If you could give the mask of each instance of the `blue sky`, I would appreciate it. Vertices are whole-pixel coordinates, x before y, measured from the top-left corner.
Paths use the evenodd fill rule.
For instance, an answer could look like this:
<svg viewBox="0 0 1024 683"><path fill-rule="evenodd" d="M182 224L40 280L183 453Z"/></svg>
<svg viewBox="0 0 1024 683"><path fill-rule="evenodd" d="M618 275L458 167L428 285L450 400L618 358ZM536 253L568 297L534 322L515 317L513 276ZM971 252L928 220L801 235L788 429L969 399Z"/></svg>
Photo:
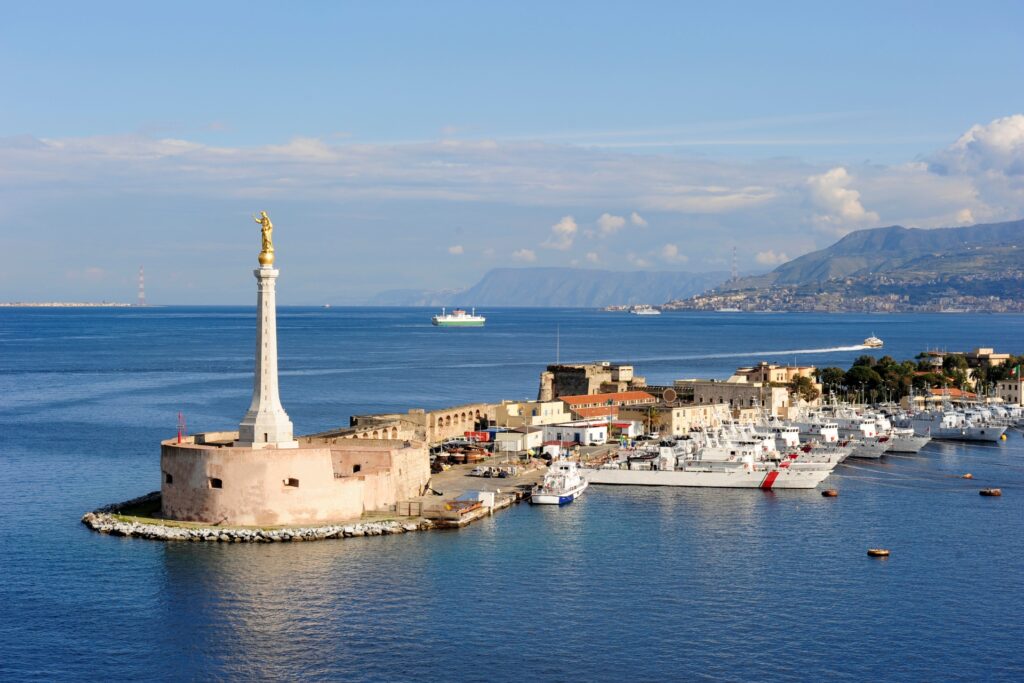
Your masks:
<svg viewBox="0 0 1024 683"><path fill-rule="evenodd" d="M146 264L152 300L165 303L249 302L255 228L248 214L266 208L277 226L285 303L352 302L382 289L467 287L491 266L564 265L618 269L725 269L732 247L739 246L741 269L754 271L827 244L852 229L897 223L929 227L1018 218L1024 204L1024 3L879 3L460 3L374 3L37 3L5 7L0 24L0 230L14 255L0 276L1 299L130 299L135 270Z"/></svg>

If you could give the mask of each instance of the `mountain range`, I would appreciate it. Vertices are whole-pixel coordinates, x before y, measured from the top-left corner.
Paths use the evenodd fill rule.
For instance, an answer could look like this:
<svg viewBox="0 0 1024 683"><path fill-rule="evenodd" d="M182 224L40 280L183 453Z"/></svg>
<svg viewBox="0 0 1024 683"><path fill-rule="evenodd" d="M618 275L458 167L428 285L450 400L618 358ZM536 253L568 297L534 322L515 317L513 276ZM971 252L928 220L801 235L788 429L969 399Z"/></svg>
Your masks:
<svg viewBox="0 0 1024 683"><path fill-rule="evenodd" d="M992 273L1024 268L1024 219L1009 222L947 228L923 229L894 226L854 231L825 249L806 254L780 265L773 271L764 275L742 278L719 287L719 291L762 288L776 286L807 286L836 280L886 275L899 279L925 280L987 271Z"/></svg>
<svg viewBox="0 0 1024 683"><path fill-rule="evenodd" d="M724 272L692 273L665 271L616 271L555 267L529 267L525 268L497 268L490 271L477 283L465 290L390 290L378 294L368 303L379 306L442 306L601 307L611 305L647 303L656 304L672 299L691 296L722 283L729 275Z"/></svg>

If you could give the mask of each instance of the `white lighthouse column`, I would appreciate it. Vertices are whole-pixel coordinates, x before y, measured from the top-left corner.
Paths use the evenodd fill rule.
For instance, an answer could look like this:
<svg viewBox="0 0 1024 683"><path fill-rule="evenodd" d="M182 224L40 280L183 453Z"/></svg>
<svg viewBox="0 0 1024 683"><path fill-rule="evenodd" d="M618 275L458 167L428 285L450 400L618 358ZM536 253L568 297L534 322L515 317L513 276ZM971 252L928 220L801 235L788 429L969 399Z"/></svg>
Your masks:
<svg viewBox="0 0 1024 683"><path fill-rule="evenodd" d="M299 445L293 438L293 426L280 401L278 386L278 363L276 325L276 304L275 283L279 272L270 265L264 265L254 271L258 286L257 309L257 329L253 394L251 404L239 427L239 438L235 445L240 447L259 448L271 447L282 448L295 448Z"/></svg>

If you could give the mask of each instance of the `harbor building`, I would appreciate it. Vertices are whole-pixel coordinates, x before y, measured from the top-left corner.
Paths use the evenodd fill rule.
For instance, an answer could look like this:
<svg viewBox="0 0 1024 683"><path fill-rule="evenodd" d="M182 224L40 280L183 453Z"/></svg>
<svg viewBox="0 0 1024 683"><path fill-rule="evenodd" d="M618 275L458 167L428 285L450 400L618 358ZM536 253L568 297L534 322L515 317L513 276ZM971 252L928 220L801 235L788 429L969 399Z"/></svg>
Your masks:
<svg viewBox="0 0 1024 683"><path fill-rule="evenodd" d="M586 395L602 393L616 393L634 390L643 390L646 386L645 378L634 374L633 365L614 365L606 360L592 363L548 365L545 372L541 372L538 396L539 401L548 401L565 396Z"/></svg>
<svg viewBox="0 0 1024 683"><path fill-rule="evenodd" d="M494 407L494 425L512 429L529 426L537 427L547 424L555 424L571 421L573 417L562 400L542 401L513 401L505 400Z"/></svg>
<svg viewBox="0 0 1024 683"><path fill-rule="evenodd" d="M434 410L414 409L404 413L360 415L351 416L349 427L324 433L320 436L335 438L371 439L384 437L421 440L431 444L437 444L446 440L465 436L466 432L485 430L494 422L496 405L488 403L472 403Z"/></svg>
<svg viewBox="0 0 1024 683"><path fill-rule="evenodd" d="M360 440L315 435L294 437L291 421L280 400L278 382L278 353L276 327L276 281L280 272L273 267L275 256L271 237L273 225L264 211L260 217L263 245L254 274L257 282L256 346L252 399L237 431L182 435L161 443L161 513L164 518L210 524L271 526L316 524L356 519L366 512L392 510L400 500L424 493L430 476L427 445L422 441L396 439L391 431L384 438Z"/></svg>
<svg viewBox="0 0 1024 683"><path fill-rule="evenodd" d="M744 377L747 382L763 382L775 384L788 384L798 377L806 377L815 381L816 366L781 366L763 361L755 366L738 368L733 375L737 377ZM820 395L821 386L815 383Z"/></svg>
<svg viewBox="0 0 1024 683"><path fill-rule="evenodd" d="M1024 378L1018 377L1011 377L996 383L996 395L1006 404L1018 406L1024 406Z"/></svg>
<svg viewBox="0 0 1024 683"><path fill-rule="evenodd" d="M495 452L523 452L531 450L538 451L542 446L544 439L544 431L543 426L538 427L520 426L506 431L498 432L494 435Z"/></svg>
<svg viewBox="0 0 1024 683"><path fill-rule="evenodd" d="M735 418L727 403L697 405L692 403L683 405L661 402L652 404L623 407L619 411L619 419L638 422L644 425L648 433L657 433L662 436L682 436L692 431L709 427L716 427Z"/></svg>
<svg viewBox="0 0 1024 683"><path fill-rule="evenodd" d="M653 395L643 391L627 391L623 392L603 393L587 395L562 396L561 400L577 419L613 418L619 414L620 408L630 406L653 405L657 400Z"/></svg>

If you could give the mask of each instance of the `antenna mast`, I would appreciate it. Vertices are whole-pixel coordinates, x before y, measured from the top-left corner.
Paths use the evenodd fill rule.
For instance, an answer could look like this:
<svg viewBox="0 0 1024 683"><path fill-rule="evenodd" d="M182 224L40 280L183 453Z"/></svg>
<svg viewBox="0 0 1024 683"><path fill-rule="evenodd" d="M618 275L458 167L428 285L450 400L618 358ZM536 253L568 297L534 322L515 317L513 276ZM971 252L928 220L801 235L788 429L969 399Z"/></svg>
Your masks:
<svg viewBox="0 0 1024 683"><path fill-rule="evenodd" d="M142 307L146 306L145 286L144 275L144 268L140 265L138 279L138 293L137 306Z"/></svg>
<svg viewBox="0 0 1024 683"><path fill-rule="evenodd" d="M737 250L735 246L732 249L731 276L731 281L735 283L738 279L737 256Z"/></svg>

